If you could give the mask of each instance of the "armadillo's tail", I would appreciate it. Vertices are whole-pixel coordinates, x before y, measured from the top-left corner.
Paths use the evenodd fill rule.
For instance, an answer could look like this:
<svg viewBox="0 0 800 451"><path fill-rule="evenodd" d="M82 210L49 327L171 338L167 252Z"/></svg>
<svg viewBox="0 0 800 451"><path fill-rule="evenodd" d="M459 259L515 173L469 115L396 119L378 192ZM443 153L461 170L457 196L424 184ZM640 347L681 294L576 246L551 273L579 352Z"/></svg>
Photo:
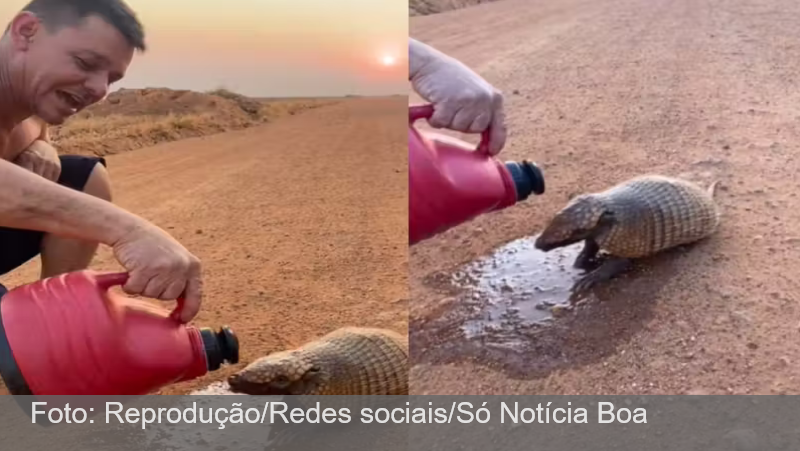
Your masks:
<svg viewBox="0 0 800 451"><path fill-rule="evenodd" d="M708 188L708 192L711 197L715 198L718 186L720 181L718 180L713 181Z"/></svg>
<svg viewBox="0 0 800 451"><path fill-rule="evenodd" d="M720 224L722 217L723 213L721 205L715 202L714 209L715 209L713 230L716 231ZM716 195L718 187L720 180L715 180L708 187L707 191L711 198L715 200Z"/></svg>

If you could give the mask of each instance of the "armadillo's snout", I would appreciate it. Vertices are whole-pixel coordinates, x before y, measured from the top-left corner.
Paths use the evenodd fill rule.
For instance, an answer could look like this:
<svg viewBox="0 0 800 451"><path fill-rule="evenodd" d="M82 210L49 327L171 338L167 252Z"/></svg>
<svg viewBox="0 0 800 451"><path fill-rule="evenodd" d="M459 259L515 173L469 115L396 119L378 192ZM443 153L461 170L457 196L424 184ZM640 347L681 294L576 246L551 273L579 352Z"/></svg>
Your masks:
<svg viewBox="0 0 800 451"><path fill-rule="evenodd" d="M228 377L228 384L233 388L238 387L242 382L242 378L240 374L234 374Z"/></svg>
<svg viewBox="0 0 800 451"><path fill-rule="evenodd" d="M534 243L534 247L538 250L545 252L546 252L552 249L552 245L548 243L547 243L546 239L544 239L543 235L539 235L536 239Z"/></svg>
<svg viewBox="0 0 800 451"><path fill-rule="evenodd" d="M257 384L253 384L239 373L229 376L227 380L229 388L232 392L237 393L253 395L258 395L260 387L259 388Z"/></svg>

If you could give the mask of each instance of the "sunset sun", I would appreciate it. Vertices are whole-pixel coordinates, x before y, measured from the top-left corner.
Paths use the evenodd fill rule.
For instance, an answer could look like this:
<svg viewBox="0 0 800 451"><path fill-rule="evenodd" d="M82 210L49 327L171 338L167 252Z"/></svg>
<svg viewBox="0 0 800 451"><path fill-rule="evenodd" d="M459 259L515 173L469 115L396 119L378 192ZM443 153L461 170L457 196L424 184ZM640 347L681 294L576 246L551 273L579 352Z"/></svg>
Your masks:
<svg viewBox="0 0 800 451"><path fill-rule="evenodd" d="M387 66L393 66L396 62L396 58L390 55L386 55L381 58L382 65Z"/></svg>

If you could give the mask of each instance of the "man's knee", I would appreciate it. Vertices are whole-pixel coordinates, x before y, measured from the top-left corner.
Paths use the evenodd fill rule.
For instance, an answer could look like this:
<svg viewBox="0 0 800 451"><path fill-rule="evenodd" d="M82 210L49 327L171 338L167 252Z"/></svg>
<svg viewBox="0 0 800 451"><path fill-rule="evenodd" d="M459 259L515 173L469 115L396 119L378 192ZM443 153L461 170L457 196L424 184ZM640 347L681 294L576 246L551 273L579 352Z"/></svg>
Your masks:
<svg viewBox="0 0 800 451"><path fill-rule="evenodd" d="M61 173L57 183L62 185L111 202L112 197L110 176L105 166L105 159L101 157L74 155L60 155L61 166Z"/></svg>
<svg viewBox="0 0 800 451"><path fill-rule="evenodd" d="M87 194L103 199L110 202L112 199L112 190L110 176L105 166L98 162L94 167L89 176L84 187L83 191Z"/></svg>

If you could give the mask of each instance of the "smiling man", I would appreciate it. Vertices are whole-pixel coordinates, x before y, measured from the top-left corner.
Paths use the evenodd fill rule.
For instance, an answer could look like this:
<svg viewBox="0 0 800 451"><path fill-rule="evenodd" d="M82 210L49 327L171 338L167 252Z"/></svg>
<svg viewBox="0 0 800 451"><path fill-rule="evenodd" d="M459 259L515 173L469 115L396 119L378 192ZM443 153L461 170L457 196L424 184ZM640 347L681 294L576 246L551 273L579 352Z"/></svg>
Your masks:
<svg viewBox="0 0 800 451"><path fill-rule="evenodd" d="M124 288L127 293L165 300L174 300L183 294L185 298L181 319L187 322L197 314L201 301L201 273L199 260L164 231L143 219L112 204L109 178L103 159L77 156L59 156L49 142L46 124L58 125L86 107L103 99L112 84L124 76L136 50L145 51L144 32L134 13L121 0L34 0L14 17L0 40L0 196L0 275L9 272L41 253L43 278L87 267L99 243L111 246L117 259L131 274Z"/></svg>

